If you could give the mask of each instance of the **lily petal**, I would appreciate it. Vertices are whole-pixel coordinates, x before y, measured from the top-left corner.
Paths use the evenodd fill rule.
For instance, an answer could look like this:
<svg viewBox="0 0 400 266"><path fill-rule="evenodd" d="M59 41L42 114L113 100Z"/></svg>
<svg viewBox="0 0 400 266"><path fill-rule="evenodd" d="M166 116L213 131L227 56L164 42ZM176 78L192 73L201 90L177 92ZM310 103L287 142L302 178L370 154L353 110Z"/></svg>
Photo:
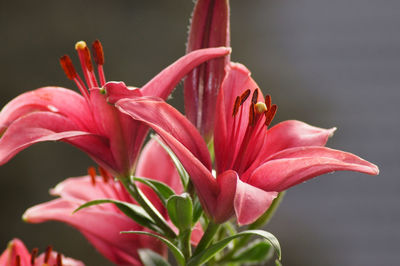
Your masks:
<svg viewBox="0 0 400 266"><path fill-rule="evenodd" d="M18 119L10 125L0 140L0 164L3 164L10 160L15 154L33 144L44 141L53 141L60 140L72 137L88 135L88 133L80 131L71 121L63 116L54 113L46 112L34 112Z"/></svg>
<svg viewBox="0 0 400 266"><path fill-rule="evenodd" d="M217 180L219 187L219 192L218 197L216 203L216 207L213 216L214 220L218 223L222 223L229 219L234 213L234 209L233 204L236 192L236 187L238 178L239 178L236 172L231 170L229 170L217 176Z"/></svg>
<svg viewBox="0 0 400 266"><path fill-rule="evenodd" d="M190 71L195 67L204 62L208 60L226 55L231 52L231 48L222 47L217 48L210 48L197 50L190 53L182 57L175 62L171 65L166 68L141 88L142 95L147 96L154 96L166 99L171 92L182 78Z"/></svg>
<svg viewBox="0 0 400 266"><path fill-rule="evenodd" d="M91 130L93 123L91 119L90 111L84 98L79 94L71 90L59 87L45 87L24 93L15 98L6 105L0 112L0 132L6 128L15 120L32 112L43 111L53 112L63 116L67 117L80 127L87 130Z"/></svg>
<svg viewBox="0 0 400 266"><path fill-rule="evenodd" d="M268 161L257 168L252 174L247 182L252 185L266 191L276 191L280 192L314 177L331 172L344 170L355 171L372 175L376 175L380 172L377 166L364 160L353 154L324 147L311 146L309 147L297 147L284 150L271 156Z"/></svg>
<svg viewBox="0 0 400 266"><path fill-rule="evenodd" d="M8 243L7 248L1 255L0 258L0 265L14 265L16 260L16 259L17 254L20 258L21 265L29 265L30 263L30 254L26 247L22 241L18 239L13 239Z"/></svg>
<svg viewBox="0 0 400 266"><path fill-rule="evenodd" d="M163 101L155 98L144 97L142 98L127 100L120 100L115 104L119 109L129 115L134 119L144 122L156 131L173 151L179 159L186 170L189 174L197 190L199 197L208 213L213 213L215 199L218 192L218 187L215 179L211 174L211 160L209 156L208 149L201 136L193 125L178 111Z"/></svg>
<svg viewBox="0 0 400 266"><path fill-rule="evenodd" d="M238 179L237 184L236 193L234 201L235 212L237 217L237 221L239 225L246 225L255 222L269 207L274 199L277 197L278 193L273 191L265 191L258 188L249 184L245 183Z"/></svg>
<svg viewBox="0 0 400 266"><path fill-rule="evenodd" d="M295 147L308 146L324 146L328 140L335 132L336 128L326 129L312 126L303 122L295 120L287 120L276 125L269 129L267 133L267 138L262 152L262 155L265 159L269 156L273 154L282 150Z"/></svg>

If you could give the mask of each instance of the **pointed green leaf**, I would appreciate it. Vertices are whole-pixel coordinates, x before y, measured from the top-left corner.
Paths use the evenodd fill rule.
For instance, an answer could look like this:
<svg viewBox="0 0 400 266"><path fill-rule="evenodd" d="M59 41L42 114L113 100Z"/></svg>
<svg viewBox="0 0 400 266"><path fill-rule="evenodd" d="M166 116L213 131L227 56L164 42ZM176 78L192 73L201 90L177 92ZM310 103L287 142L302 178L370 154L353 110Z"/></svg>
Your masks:
<svg viewBox="0 0 400 266"><path fill-rule="evenodd" d="M165 238L161 236L151 233L143 231L123 231L120 233L127 234L125 233L134 234L141 234L151 236L156 238L160 240L165 244L167 245L171 252L174 256L179 265L185 265L185 259L183 254L182 253L172 242Z"/></svg>
<svg viewBox="0 0 400 266"><path fill-rule="evenodd" d="M201 265L205 263L213 257L220 251L226 247L229 243L231 241L236 238L242 237L248 235L254 235L262 237L270 243L275 250L277 254L279 259L281 258L281 251L279 243L275 236L268 232L261 230L248 230L237 233L236 235L234 235L226 238L212 245L195 256L190 259L187 265L190 266Z"/></svg>
<svg viewBox="0 0 400 266"><path fill-rule="evenodd" d="M169 155L174 163L177 170L181 179L181 182L186 191L186 189L189 182L189 176L188 174L179 160L173 152L164 142L159 139L161 138L155 137L158 135L152 135L151 137L157 141L165 150Z"/></svg>
<svg viewBox="0 0 400 266"><path fill-rule="evenodd" d="M134 181L136 181L144 184L151 188L158 196L162 202L164 206L166 206L166 202L168 198L175 194L175 193L169 186L162 182L147 178L139 177L133 177Z"/></svg>
<svg viewBox="0 0 400 266"><path fill-rule="evenodd" d="M193 216L192 225L194 225L199 219L203 213L203 209L201 204L197 196L196 196L193 202Z"/></svg>
<svg viewBox="0 0 400 266"><path fill-rule="evenodd" d="M181 195L175 195L170 197L167 202L167 210L170 218L173 223L181 232L189 229L192 227L193 205L192 201L188 193L184 193Z"/></svg>
<svg viewBox="0 0 400 266"><path fill-rule="evenodd" d="M111 203L113 204L126 215L141 225L160 233L163 233L155 224L151 217L147 214L143 208L137 205L129 203L116 200L108 199L98 199L100 200L95 200L87 202L76 209L73 213L74 213L85 208L95 205L107 203Z"/></svg>
<svg viewBox="0 0 400 266"><path fill-rule="evenodd" d="M245 248L241 250L229 261L234 262L241 262L239 263L248 262L257 262L261 263L263 261L270 259L273 254L273 250L270 243L263 241L255 241Z"/></svg>
<svg viewBox="0 0 400 266"><path fill-rule="evenodd" d="M155 252L149 249L139 249L138 252L142 263L147 266L171 266L162 256Z"/></svg>

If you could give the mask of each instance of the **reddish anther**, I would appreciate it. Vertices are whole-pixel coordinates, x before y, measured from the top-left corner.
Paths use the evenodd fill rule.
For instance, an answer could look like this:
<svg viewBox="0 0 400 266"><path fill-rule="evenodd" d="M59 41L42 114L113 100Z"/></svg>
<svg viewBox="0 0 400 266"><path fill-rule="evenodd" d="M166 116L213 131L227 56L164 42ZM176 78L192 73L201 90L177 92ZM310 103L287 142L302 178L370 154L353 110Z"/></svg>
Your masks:
<svg viewBox="0 0 400 266"><path fill-rule="evenodd" d="M104 54L102 45L100 41L99 40L95 40L92 45L92 51L94 60L97 65L104 65Z"/></svg>
<svg viewBox="0 0 400 266"><path fill-rule="evenodd" d="M50 256L52 252L53 249L52 246L48 246L46 249L45 254L44 263L48 263L50 258Z"/></svg>
<svg viewBox="0 0 400 266"><path fill-rule="evenodd" d="M258 97L258 89L255 89L252 96L252 103L255 104L257 103Z"/></svg>
<svg viewBox="0 0 400 266"><path fill-rule="evenodd" d="M96 169L93 167L89 167L88 169L88 173L91 178L92 184L95 185L96 181Z"/></svg>
<svg viewBox="0 0 400 266"><path fill-rule="evenodd" d="M30 258L31 265L34 265L35 264L35 260L38 254L38 248L34 248L31 253L31 260Z"/></svg>
<svg viewBox="0 0 400 266"><path fill-rule="evenodd" d="M67 55L65 55L61 57L60 60L61 67L62 67L65 73L68 78L68 79L73 80L77 77L77 73L75 69L69 56Z"/></svg>
<svg viewBox="0 0 400 266"><path fill-rule="evenodd" d="M273 119L276 113L277 109L277 104L276 106L275 104L271 106L271 109L270 107L266 113L265 111L265 125L268 126L269 126Z"/></svg>
<svg viewBox="0 0 400 266"><path fill-rule="evenodd" d="M18 254L15 258L15 266L21 266L21 259L19 255Z"/></svg>
<svg viewBox="0 0 400 266"><path fill-rule="evenodd" d="M240 99L240 105L241 105L246 101L249 96L251 91L249 90L251 89L247 89L246 91L241 94Z"/></svg>
<svg viewBox="0 0 400 266"><path fill-rule="evenodd" d="M98 168L101 176L102 176L104 182L107 183L110 178L110 176L108 172L103 168L100 165Z"/></svg>
<svg viewBox="0 0 400 266"><path fill-rule="evenodd" d="M63 266L62 259L62 255L59 253L57 253L56 262L56 266Z"/></svg>
<svg viewBox="0 0 400 266"><path fill-rule="evenodd" d="M240 98L238 95L235 100L235 103L234 104L232 116L235 116L237 113L239 109L240 105Z"/></svg>

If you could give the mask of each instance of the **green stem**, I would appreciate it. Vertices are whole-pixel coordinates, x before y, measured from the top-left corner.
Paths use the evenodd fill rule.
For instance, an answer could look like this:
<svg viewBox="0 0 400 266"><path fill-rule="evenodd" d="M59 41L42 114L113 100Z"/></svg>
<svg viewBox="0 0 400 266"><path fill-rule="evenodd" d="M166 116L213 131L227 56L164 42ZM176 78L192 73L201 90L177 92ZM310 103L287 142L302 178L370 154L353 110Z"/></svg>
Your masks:
<svg viewBox="0 0 400 266"><path fill-rule="evenodd" d="M165 234L165 236L171 239L175 239L177 237L176 236L175 232L171 229L166 221L163 217L153 205L141 191L136 185L134 182L130 182L128 177L124 177L120 178L119 179L130 194L139 204L149 215L159 227L159 228L163 230Z"/></svg>
<svg viewBox="0 0 400 266"><path fill-rule="evenodd" d="M191 246L190 242L191 238L191 229L189 229L182 232L180 232L179 236L180 248L185 257L186 261L187 260L191 257Z"/></svg>
<svg viewBox="0 0 400 266"><path fill-rule="evenodd" d="M202 251L207 248L212 241L216 233L220 227L220 224L217 224L210 220L207 226L207 228L202 237L194 252L194 256L198 254Z"/></svg>
<svg viewBox="0 0 400 266"><path fill-rule="evenodd" d="M286 192L287 191L283 191L278 194L277 198L275 198L271 205L265 213L253 223L249 225L247 229L250 230L256 229L266 225L268 223L275 213L281 202ZM246 235L246 236L241 237L234 247L219 260L218 262L226 262L230 260L240 248L247 244L251 237L250 235Z"/></svg>

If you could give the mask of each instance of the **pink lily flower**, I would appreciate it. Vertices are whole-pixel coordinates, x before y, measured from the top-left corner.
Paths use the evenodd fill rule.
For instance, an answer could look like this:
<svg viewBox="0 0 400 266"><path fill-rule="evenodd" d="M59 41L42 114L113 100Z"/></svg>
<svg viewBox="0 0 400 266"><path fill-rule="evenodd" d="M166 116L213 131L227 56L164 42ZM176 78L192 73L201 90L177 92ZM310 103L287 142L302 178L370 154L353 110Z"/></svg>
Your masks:
<svg viewBox="0 0 400 266"><path fill-rule="evenodd" d="M159 241L149 236L129 234L120 234L121 231L144 231L148 230L125 215L114 204L107 204L95 205L72 214L73 211L86 202L98 199L112 199L137 204L119 181L115 181L107 176L106 172L100 171L103 176L96 176L94 168L89 168L89 176L66 179L49 192L53 195L60 198L31 207L23 215L24 220L31 223L40 223L51 220L64 222L78 229L93 245L102 255L117 265L142 265L138 253L138 249L150 249L166 257L166 246ZM179 182L179 176L171 159L162 147L156 141L150 141L145 147L138 161L136 175L155 179L169 185L177 194L183 190L182 186ZM138 184L153 204L168 221L167 212L154 192L144 185ZM200 229L193 230L192 243L197 244L203 233ZM156 160L158 167L153 167Z"/></svg>
<svg viewBox="0 0 400 266"><path fill-rule="evenodd" d="M22 150L35 143L46 141L62 141L72 144L85 152L97 163L114 175L125 176L132 174L143 141L148 131L148 127L119 112L116 108L108 103L101 87L107 85L103 69L104 59L103 50L99 40L93 43L93 54L98 69L99 83L96 78L88 47L84 41L76 43L76 47L86 82L86 85L77 73L68 56L64 56L59 60L68 78L74 81L82 95L68 89L57 87L46 87L25 93L15 98L4 107L0 114L0 165L5 163ZM155 96L165 99L181 79L192 69L206 60L229 54L230 48L213 48L195 51L181 58L165 69L140 89L129 90L124 83L108 83L110 88L117 84L129 91L131 96Z"/></svg>
<svg viewBox="0 0 400 266"><path fill-rule="evenodd" d="M250 73L243 65L232 63L219 91L215 116L214 142L216 166L216 179L211 175L211 161L206 144L197 130L188 120L175 109L160 99L150 98L125 99L117 102L116 106L134 119L145 122L155 130L172 149L189 174L205 210L215 222L222 223L235 214L240 225L252 223L266 211L278 193L314 177L330 172L341 170L355 171L372 175L377 175L379 171L377 166L362 159L353 154L324 147L329 136L333 134L335 128L325 129L314 127L299 121L286 121L268 129L277 109L276 105L272 105L270 95L264 99Z"/></svg>
<svg viewBox="0 0 400 266"><path fill-rule="evenodd" d="M53 251L51 245L47 248L45 253L43 253L38 256L38 249L36 248L29 252L24 244L20 239L14 239L10 241L6 249L0 256L0 265L5 266L41 266L45 265L64 266L84 266L84 264L80 261L65 257L60 253Z"/></svg>
<svg viewBox="0 0 400 266"><path fill-rule="evenodd" d="M188 118L198 129L207 142L212 136L214 125L214 116L218 92L222 81L226 73L225 68L230 62L229 55L224 57L210 60L193 69L186 77L184 83L184 93L185 113ZM186 52L189 53L198 49L223 46L230 46L229 6L229 0L197 0L193 11L189 33Z"/></svg>

